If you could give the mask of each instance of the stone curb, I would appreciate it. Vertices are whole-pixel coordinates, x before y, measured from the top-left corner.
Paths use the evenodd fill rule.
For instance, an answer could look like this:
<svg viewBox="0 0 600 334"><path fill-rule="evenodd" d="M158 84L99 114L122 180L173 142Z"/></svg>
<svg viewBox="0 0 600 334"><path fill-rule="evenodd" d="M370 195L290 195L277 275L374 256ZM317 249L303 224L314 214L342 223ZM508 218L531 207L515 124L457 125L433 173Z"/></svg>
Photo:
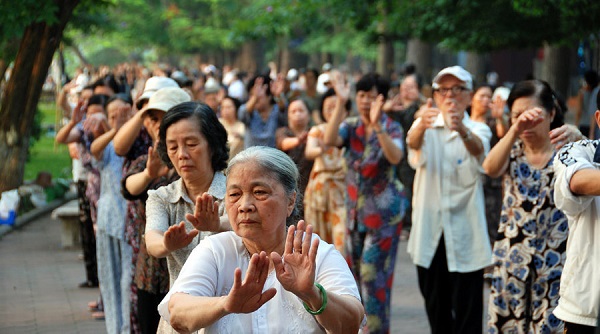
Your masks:
<svg viewBox="0 0 600 334"><path fill-rule="evenodd" d="M16 217L14 225L0 225L0 240L7 234L24 226L30 222L51 211L69 201L77 198L77 193L67 192L64 198L58 199L46 204L44 207L36 208L20 216Z"/></svg>

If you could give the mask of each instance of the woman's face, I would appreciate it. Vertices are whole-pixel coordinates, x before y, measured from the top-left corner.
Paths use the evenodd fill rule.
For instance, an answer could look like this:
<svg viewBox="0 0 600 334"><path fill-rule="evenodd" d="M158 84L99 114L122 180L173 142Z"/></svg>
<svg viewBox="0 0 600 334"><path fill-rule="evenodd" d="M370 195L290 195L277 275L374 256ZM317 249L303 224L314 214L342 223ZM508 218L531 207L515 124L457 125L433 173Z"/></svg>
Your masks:
<svg viewBox="0 0 600 334"><path fill-rule="evenodd" d="M400 89L402 95L401 95L403 99L412 103L413 102L418 100L419 98L419 91L416 79L413 75L407 77L402 81Z"/></svg>
<svg viewBox="0 0 600 334"><path fill-rule="evenodd" d="M206 139L200 130L200 127L197 120L192 117L180 120L169 126L166 132L166 143L167 153L171 162L179 175L183 178L186 183L191 182L199 178L204 178L208 176L212 179L214 173L211 162L211 153Z"/></svg>
<svg viewBox="0 0 600 334"><path fill-rule="evenodd" d="M491 102L492 94L491 88L487 87L480 87L475 93L473 97L471 102L472 106L471 111L473 115L482 115L487 113L491 106Z"/></svg>
<svg viewBox="0 0 600 334"><path fill-rule="evenodd" d="M514 124L522 113L527 110L535 108L539 108L543 110L542 117L543 117L543 121L535 126L522 132L520 138L525 141L543 137L549 137L550 125L553 116L553 112L551 113L547 112L536 97L522 97L516 99L513 103L511 110L511 124Z"/></svg>
<svg viewBox="0 0 600 334"><path fill-rule="evenodd" d="M295 126L304 128L308 126L309 120L309 113L307 108L302 101L297 100L289 104L288 110L288 120L289 124Z"/></svg>
<svg viewBox="0 0 600 334"><path fill-rule="evenodd" d="M143 125L147 130L153 141L157 140L159 136L159 130L161 122L166 112L159 110L148 110L143 118Z"/></svg>
<svg viewBox="0 0 600 334"><path fill-rule="evenodd" d="M230 121L232 122L236 120L236 111L234 102L231 99L227 98L222 100L220 112L221 112L221 117L225 120Z"/></svg>
<svg viewBox="0 0 600 334"><path fill-rule="evenodd" d="M378 94L376 87L374 87L369 91L358 91L356 94L356 101L359 113L363 116L369 117L370 110L372 102L377 98Z"/></svg>
<svg viewBox="0 0 600 334"><path fill-rule="evenodd" d="M263 245L267 247L274 247L285 241L286 219L293 211L295 200L295 195L289 196L282 185L272 174L266 171L253 161L239 163L232 168L227 176L227 189L225 199L226 209L234 232L241 237Z"/></svg>
<svg viewBox="0 0 600 334"><path fill-rule="evenodd" d="M306 86L309 87L315 87L317 83L317 78L313 72L312 71L308 71L304 74Z"/></svg>

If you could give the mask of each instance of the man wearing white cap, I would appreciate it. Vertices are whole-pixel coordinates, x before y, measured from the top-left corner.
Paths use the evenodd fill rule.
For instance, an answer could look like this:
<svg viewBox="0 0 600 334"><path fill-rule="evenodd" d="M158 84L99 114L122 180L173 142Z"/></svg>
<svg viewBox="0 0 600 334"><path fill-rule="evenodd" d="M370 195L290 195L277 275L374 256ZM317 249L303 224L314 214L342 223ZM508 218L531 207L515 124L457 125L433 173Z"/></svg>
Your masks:
<svg viewBox="0 0 600 334"><path fill-rule="evenodd" d="M491 263L491 249L486 225L481 163L489 150L490 129L484 124L471 121L465 111L471 99L473 86L471 74L458 65L441 70L433 80L433 96L435 103L430 99L418 112L419 117L408 132L407 140L409 164L416 169L412 218L413 224L408 245L408 251L417 269L420 290L425 300L426 309L432 333L481 333L483 313L483 269Z"/></svg>

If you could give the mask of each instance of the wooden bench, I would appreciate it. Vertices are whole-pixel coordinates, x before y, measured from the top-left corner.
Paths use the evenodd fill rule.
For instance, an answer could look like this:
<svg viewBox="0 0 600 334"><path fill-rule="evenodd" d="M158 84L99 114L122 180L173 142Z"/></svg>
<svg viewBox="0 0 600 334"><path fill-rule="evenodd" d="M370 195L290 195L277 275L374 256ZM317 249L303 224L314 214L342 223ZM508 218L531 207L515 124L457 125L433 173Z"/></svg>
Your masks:
<svg viewBox="0 0 600 334"><path fill-rule="evenodd" d="M75 199L70 201L54 210L51 215L53 219L61 221L61 244L63 248L71 248L80 246L80 233L79 210L78 200Z"/></svg>

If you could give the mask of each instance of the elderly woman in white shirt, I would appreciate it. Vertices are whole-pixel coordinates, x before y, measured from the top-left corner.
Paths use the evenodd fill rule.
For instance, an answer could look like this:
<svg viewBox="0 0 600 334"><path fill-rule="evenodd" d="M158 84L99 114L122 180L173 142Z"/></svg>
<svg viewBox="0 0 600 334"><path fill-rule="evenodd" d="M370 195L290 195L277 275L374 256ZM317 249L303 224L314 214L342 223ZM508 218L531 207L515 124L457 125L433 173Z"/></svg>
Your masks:
<svg viewBox="0 0 600 334"><path fill-rule="evenodd" d="M159 306L159 312L178 332L190 332L203 328L205 333L243 332L268 333L319 333L324 332L357 333L364 318L364 311L356 283L344 259L334 247L312 234L313 227L301 220L295 225L290 224L297 215L297 187L298 171L294 162L284 153L276 149L258 146L249 148L234 157L227 168L226 209L233 230L208 237L192 252L171 290Z"/></svg>

